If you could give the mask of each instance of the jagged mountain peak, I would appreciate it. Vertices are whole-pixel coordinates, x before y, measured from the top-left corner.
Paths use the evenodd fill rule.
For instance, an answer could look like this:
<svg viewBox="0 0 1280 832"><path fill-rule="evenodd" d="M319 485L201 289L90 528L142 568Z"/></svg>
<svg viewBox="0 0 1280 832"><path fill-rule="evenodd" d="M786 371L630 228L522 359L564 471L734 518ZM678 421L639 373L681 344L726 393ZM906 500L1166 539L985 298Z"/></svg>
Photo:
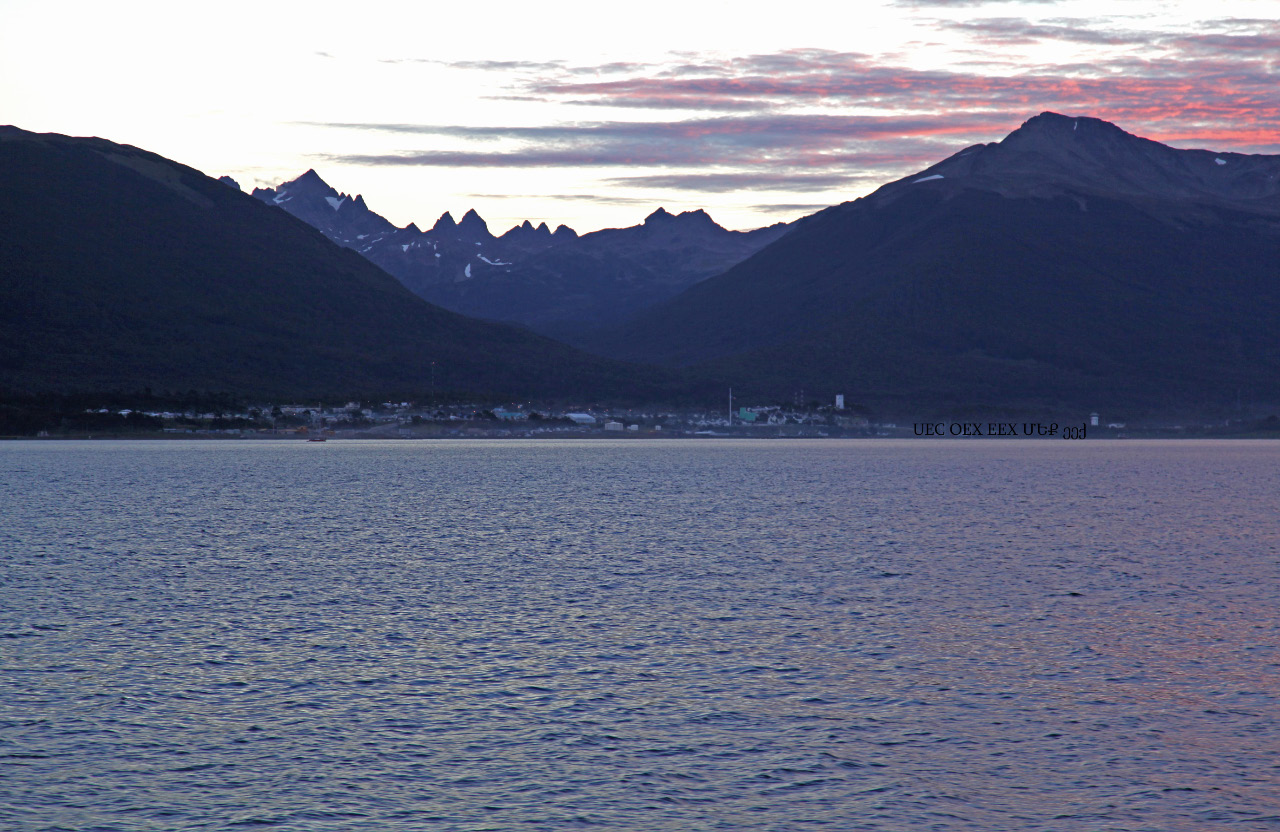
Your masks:
<svg viewBox="0 0 1280 832"><path fill-rule="evenodd" d="M683 212L677 216L677 219L682 221L688 225L701 226L714 229L723 230L704 209L695 209L697 210Z"/></svg>
<svg viewBox="0 0 1280 832"><path fill-rule="evenodd" d="M678 214L672 214L663 207L659 207L643 220L645 225L649 225L674 222L679 222L685 224L710 224L719 227L704 209L685 211Z"/></svg>
<svg viewBox="0 0 1280 832"><path fill-rule="evenodd" d="M489 230L486 222L475 209L469 209L458 224L455 231L459 239L469 242L485 242L495 239Z"/></svg>
<svg viewBox="0 0 1280 832"><path fill-rule="evenodd" d="M362 241L373 235L393 231L394 227L388 220L369 210L362 197L341 193L326 183L314 169L310 169L301 175L274 188L255 188L251 195L266 203L275 205L319 229L340 245L355 247L363 245Z"/></svg>
<svg viewBox="0 0 1280 832"><path fill-rule="evenodd" d="M309 169L292 182L291 184L317 184L327 186L327 184L313 168Z"/></svg>
<svg viewBox="0 0 1280 832"><path fill-rule="evenodd" d="M443 231L456 228L457 224L453 218L450 212L446 211L436 221L431 230L434 231Z"/></svg>
<svg viewBox="0 0 1280 832"><path fill-rule="evenodd" d="M313 168L292 180L282 182L274 188L256 188L253 192L254 196L279 205L287 199L299 199L318 202L324 198L345 199L347 195L341 194L325 182Z"/></svg>
<svg viewBox="0 0 1280 832"><path fill-rule="evenodd" d="M643 227L651 231L658 229L663 229L671 231L693 231L720 232L725 230L715 222L705 210L699 209L672 214L663 207L660 207L643 220Z"/></svg>
<svg viewBox="0 0 1280 832"><path fill-rule="evenodd" d="M310 196L319 197L339 195L338 191L324 181L314 169L310 169L293 180L282 183L274 190L279 194L287 194L306 197Z"/></svg>
<svg viewBox="0 0 1280 832"><path fill-rule="evenodd" d="M541 222L535 227L531 221L526 219L521 224L514 226L498 238L502 240L529 243L537 243L544 244L552 241L552 233L545 222Z"/></svg>

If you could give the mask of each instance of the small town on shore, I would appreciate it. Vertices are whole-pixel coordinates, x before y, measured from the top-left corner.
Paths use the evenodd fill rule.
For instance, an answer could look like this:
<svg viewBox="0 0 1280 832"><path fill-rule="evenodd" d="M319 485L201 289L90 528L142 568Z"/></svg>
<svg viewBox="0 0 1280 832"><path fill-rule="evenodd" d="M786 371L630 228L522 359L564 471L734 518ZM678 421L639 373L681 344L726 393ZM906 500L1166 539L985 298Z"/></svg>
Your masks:
<svg viewBox="0 0 1280 832"><path fill-rule="evenodd" d="M859 406L847 406L843 395L826 404L811 400L803 403L742 406L730 404L720 409L649 409L596 405L564 408L526 403L491 404L457 403L422 405L406 401L323 403L209 403L187 408L85 407L31 430L2 430L0 435L55 439L80 438L303 439L312 441L338 439L561 438L683 438L694 437L790 438L947 438L1068 435L1074 438L1273 436L1280 432L1280 420L1273 415L1261 420L1230 419L1128 424L1104 419L1094 412L1043 423L1039 432L1020 429L1011 421L928 422L903 420L879 420Z"/></svg>
<svg viewBox="0 0 1280 832"><path fill-rule="evenodd" d="M86 408L79 417L64 423L62 430L42 430L37 436L103 435L118 432L176 437L303 438L412 438L661 437L732 435L815 437L888 435L899 427L895 423L873 424L865 415L844 406L843 396L827 406L814 401L801 406L740 406L718 410L664 410L587 406L570 409L541 407L528 403L493 406L471 403L423 406L410 402L348 402L337 406L320 403L261 404L233 409L149 410L126 408Z"/></svg>

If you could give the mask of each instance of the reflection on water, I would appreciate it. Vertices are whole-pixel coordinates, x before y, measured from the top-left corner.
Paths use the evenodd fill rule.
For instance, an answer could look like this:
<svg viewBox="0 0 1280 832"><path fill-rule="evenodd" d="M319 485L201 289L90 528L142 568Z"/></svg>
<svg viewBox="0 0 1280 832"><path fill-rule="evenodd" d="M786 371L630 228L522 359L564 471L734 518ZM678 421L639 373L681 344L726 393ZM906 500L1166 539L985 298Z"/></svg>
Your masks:
<svg viewBox="0 0 1280 832"><path fill-rule="evenodd" d="M1280 529L1275 481L1280 442L472 442L12 443L0 447L0 825L17 829L487 829L599 827L621 829L1148 830L1280 828L1280 615Z"/></svg>

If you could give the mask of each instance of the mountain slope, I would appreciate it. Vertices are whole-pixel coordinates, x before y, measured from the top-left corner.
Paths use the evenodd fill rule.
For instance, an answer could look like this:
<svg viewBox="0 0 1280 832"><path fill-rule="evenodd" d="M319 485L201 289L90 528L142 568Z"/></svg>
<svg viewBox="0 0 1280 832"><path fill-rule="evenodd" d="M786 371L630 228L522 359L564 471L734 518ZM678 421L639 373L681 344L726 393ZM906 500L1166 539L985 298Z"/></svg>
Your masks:
<svg viewBox="0 0 1280 832"><path fill-rule="evenodd" d="M790 234L722 275L707 280L594 345L605 354L676 364L706 363L708 370L741 386L779 394L800 386L881 401L975 401L1089 405L1130 403L1148 406L1252 400L1280 402L1280 334L1273 325L1280 308L1280 158L1176 150L1130 135L1104 121L1043 114L997 144L977 146L855 201L803 219Z"/></svg>
<svg viewBox="0 0 1280 832"><path fill-rule="evenodd" d="M516 329L471 320L427 304L356 253L337 247L314 229L192 169L142 150L101 140L37 134L3 126L0 137L0 389L12 392L164 388L198 388L258 394L304 395L428 389L433 373L439 390L474 391L508 396L641 393L652 378Z"/></svg>
<svg viewBox="0 0 1280 832"><path fill-rule="evenodd" d="M351 197L327 186L313 170L302 176L273 189L255 189L254 197L279 207L319 229L334 242L357 251L393 275L419 296L452 310L489 320L514 322L556 337L617 323L744 259L785 232L783 223L749 232L726 231L701 210L673 215L660 208L638 226L597 231L580 236L564 225L552 232L544 223L536 227L527 221L496 237L473 209L458 223L447 212L426 232L412 224L401 230L367 208L361 196Z"/></svg>

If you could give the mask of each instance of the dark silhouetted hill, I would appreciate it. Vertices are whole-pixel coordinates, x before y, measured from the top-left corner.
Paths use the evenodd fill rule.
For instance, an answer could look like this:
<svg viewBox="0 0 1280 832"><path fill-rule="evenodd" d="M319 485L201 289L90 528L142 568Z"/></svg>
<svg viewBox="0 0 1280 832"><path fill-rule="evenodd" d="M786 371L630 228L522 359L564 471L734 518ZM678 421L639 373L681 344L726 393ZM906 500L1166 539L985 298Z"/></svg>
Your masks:
<svg viewBox="0 0 1280 832"><path fill-rule="evenodd" d="M428 304L355 252L335 245L313 228L195 170L146 151L96 138L72 138L0 127L0 390L12 393L128 389L202 389L276 395L312 395L429 389L434 368L436 388L513 397L566 395L643 396L652 390L654 375L586 355L526 331L472 320ZM365 213L362 220L377 228L379 219Z"/></svg>
<svg viewBox="0 0 1280 832"><path fill-rule="evenodd" d="M933 167L800 221L789 234L741 263L592 342L599 352L632 360L694 366L741 389L781 396L801 388L823 395L841 391L853 399L884 403L925 402L949 406L1138 407L1177 410L1244 402L1280 403L1280 157L1175 149L1131 135L1104 121L1047 113L1032 119L1001 142L968 148Z"/></svg>

